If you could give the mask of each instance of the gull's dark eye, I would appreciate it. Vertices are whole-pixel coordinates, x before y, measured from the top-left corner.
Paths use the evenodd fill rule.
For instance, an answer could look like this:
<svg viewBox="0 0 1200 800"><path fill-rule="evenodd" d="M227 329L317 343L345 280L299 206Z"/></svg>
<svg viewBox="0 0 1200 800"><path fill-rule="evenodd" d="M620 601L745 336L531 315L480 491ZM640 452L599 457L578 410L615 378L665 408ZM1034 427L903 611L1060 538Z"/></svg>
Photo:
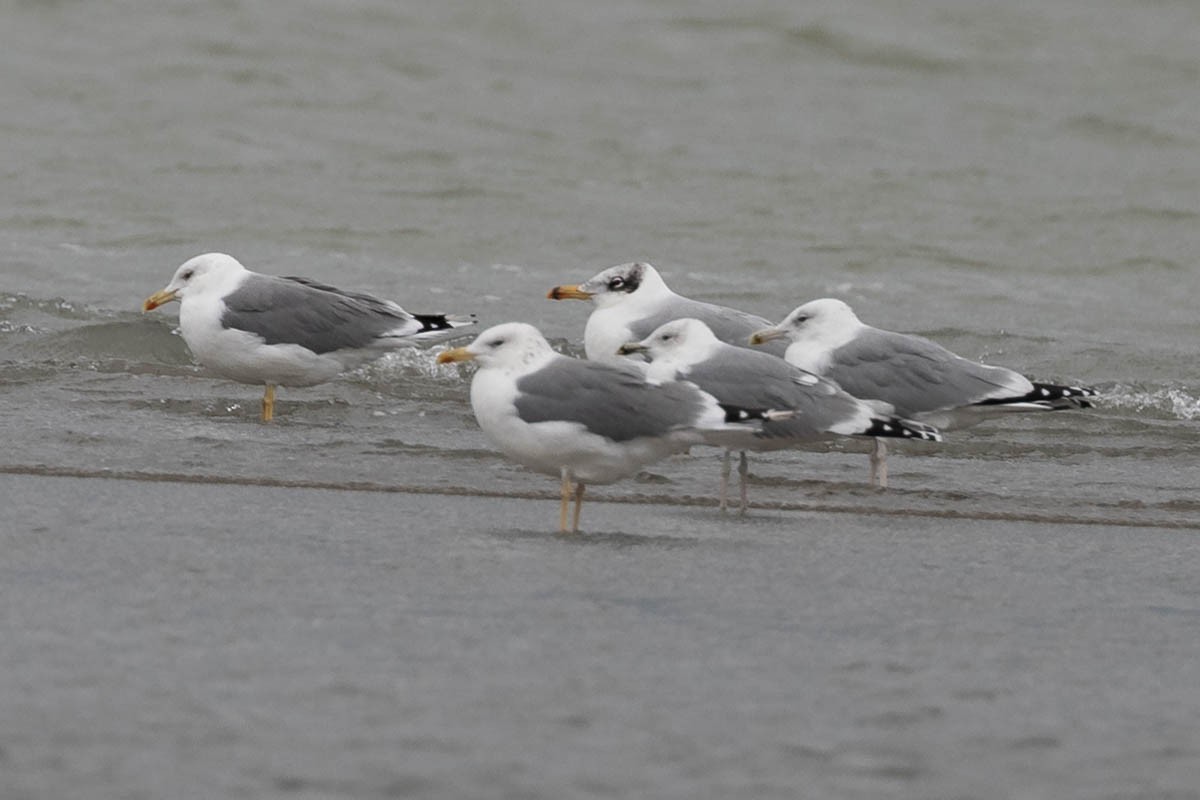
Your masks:
<svg viewBox="0 0 1200 800"><path fill-rule="evenodd" d="M808 321L810 317L806 315L799 315L794 321L794 326L798 327Z"/></svg>
<svg viewBox="0 0 1200 800"><path fill-rule="evenodd" d="M609 282L607 287L611 290L619 290L624 287L625 283L624 279L620 277L613 277Z"/></svg>
<svg viewBox="0 0 1200 800"><path fill-rule="evenodd" d="M192 279L194 272L190 269L181 274L181 278L186 281Z"/></svg>
<svg viewBox="0 0 1200 800"><path fill-rule="evenodd" d="M504 344L505 340L502 338L496 339L488 343L489 347L493 348L497 348Z"/></svg>

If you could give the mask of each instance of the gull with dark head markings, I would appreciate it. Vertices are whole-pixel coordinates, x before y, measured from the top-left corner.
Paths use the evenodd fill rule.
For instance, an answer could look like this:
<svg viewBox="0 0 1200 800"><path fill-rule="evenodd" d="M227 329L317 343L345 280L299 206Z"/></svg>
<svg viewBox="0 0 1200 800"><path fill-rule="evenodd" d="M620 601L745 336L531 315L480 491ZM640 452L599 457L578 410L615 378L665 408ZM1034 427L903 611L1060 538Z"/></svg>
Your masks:
<svg viewBox="0 0 1200 800"><path fill-rule="evenodd" d="M395 303L360 293L347 292L306 278L273 276L252 272L228 254L209 253L192 258L179 267L166 287L143 301L144 312L175 300L180 301L179 330L196 359L216 374L243 383L265 385L261 418L266 421L273 419L275 386L309 386L325 382L343 372L420 339L444 339L453 329L474 323L473 317L409 313Z"/></svg>
<svg viewBox="0 0 1200 800"><path fill-rule="evenodd" d="M791 413L781 419L766 419L759 430L748 431L736 445L742 452L739 466L742 513L746 511L746 450L764 451L792 448L805 443L842 436L889 437L937 441L941 438L933 427L891 416L886 404L865 402L844 392L839 386L767 353L749 351L721 342L702 321L684 318L664 324L640 342L626 344L620 350L621 354L646 353L651 359L645 375L652 381L687 380L722 403L737 407L767 409ZM721 508L726 506L730 452L726 449L721 487Z"/></svg>
<svg viewBox="0 0 1200 800"><path fill-rule="evenodd" d="M508 457L535 471L561 478L560 531L577 531L586 484L608 484L633 474L643 466L702 443L720 444L726 437L741 436L746 426L758 423L741 421L752 415L739 409L725 408L693 384L679 382L651 383L633 366L581 360L556 353L535 327L514 321L484 330L470 345L441 352L438 363L477 361L479 366L472 379L470 397L475 416L484 434ZM573 522L568 529L568 508L572 493L575 501Z"/></svg>
<svg viewBox="0 0 1200 800"><path fill-rule="evenodd" d="M1011 412L1091 408L1097 390L1083 387L1034 382L1014 370L972 362L925 338L878 329L862 323L849 306L839 299L823 298L799 306L776 325L757 331L750 340L755 344L780 341L789 342L785 357L789 363L836 382L848 393L866 400L880 400L893 405L897 414L945 429L973 425L990 417ZM871 483L887 486L886 449L878 439L871 461Z"/></svg>
<svg viewBox="0 0 1200 800"><path fill-rule="evenodd" d="M585 353L590 360L613 361L620 346L643 339L662 324L678 318L694 318L703 321L718 339L739 347L748 347L748 338L753 332L771 324L766 319L734 308L693 300L677 294L668 287L656 269L648 263L630 263L607 268L581 284L555 286L547 295L550 300L570 299L591 300L595 307L586 324L584 336ZM786 345L780 344L766 350L782 357Z"/></svg>

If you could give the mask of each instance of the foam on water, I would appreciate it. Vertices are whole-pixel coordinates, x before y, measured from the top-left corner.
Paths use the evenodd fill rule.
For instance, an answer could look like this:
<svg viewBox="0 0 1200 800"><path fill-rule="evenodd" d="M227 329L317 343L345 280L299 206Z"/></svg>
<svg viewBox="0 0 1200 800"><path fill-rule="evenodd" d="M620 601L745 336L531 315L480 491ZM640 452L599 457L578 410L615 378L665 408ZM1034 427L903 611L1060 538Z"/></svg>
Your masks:
<svg viewBox="0 0 1200 800"><path fill-rule="evenodd" d="M1098 401L1105 407L1115 409L1125 409L1156 418L1178 419L1190 421L1200 419L1200 390L1190 387L1171 385L1157 387L1140 385L1128 385L1118 384L1104 390Z"/></svg>

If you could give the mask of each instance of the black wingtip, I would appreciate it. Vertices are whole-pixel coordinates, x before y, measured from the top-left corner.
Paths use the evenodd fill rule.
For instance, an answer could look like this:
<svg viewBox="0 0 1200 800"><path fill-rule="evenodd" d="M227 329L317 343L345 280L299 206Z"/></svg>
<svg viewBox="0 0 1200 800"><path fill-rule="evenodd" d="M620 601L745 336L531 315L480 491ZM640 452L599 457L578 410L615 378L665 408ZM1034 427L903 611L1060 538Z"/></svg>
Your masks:
<svg viewBox="0 0 1200 800"><path fill-rule="evenodd" d="M791 418L795 412L770 409L752 409L726 404L718 404L725 414L725 423L741 423L755 421L776 421Z"/></svg>
<svg viewBox="0 0 1200 800"><path fill-rule="evenodd" d="M1095 388L1033 382L1033 390L1023 396L1014 396L988 399L977 404L980 405L1012 405L1024 403L1037 405L1049 410L1084 409L1093 408L1094 404L1086 398L1098 397L1099 393Z"/></svg>
<svg viewBox="0 0 1200 800"><path fill-rule="evenodd" d="M725 423L731 423L746 422L763 418L762 413L740 407L724 404L718 404L725 415Z"/></svg>
<svg viewBox="0 0 1200 800"><path fill-rule="evenodd" d="M1051 401L1061 399L1066 399L1079 402L1082 398L1098 396L1098 392L1095 388L1034 382L1033 391L1027 396L1032 400L1044 400Z"/></svg>
<svg viewBox="0 0 1200 800"><path fill-rule="evenodd" d="M421 324L422 328L418 333L447 330L477 323L477 318L475 314L463 315L435 314L412 314L413 318Z"/></svg>
<svg viewBox="0 0 1200 800"><path fill-rule="evenodd" d="M941 442L943 437L936 427L913 421L896 418L873 418L870 427L860 433L860 435L882 438L902 438L916 440Z"/></svg>

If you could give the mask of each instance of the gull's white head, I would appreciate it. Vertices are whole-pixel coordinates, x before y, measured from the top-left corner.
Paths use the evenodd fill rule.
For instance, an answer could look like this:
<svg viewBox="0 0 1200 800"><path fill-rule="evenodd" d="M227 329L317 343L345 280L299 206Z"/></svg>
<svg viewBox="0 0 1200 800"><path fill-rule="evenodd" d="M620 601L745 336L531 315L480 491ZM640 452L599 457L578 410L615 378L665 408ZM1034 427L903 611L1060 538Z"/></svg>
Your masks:
<svg viewBox="0 0 1200 800"><path fill-rule="evenodd" d="M476 360L482 368L498 368L512 370L519 370L553 357L554 351L538 329L526 323L512 322L494 326L484 331L469 345L444 351L436 358L439 364Z"/></svg>
<svg viewBox="0 0 1200 800"><path fill-rule="evenodd" d="M143 310L148 311L174 300L182 301L190 294L198 294L215 289L228 291L235 287L247 270L234 257L221 253L206 253L188 260L177 269L168 285L144 301Z"/></svg>
<svg viewBox="0 0 1200 800"><path fill-rule="evenodd" d="M823 298L811 301L796 308L775 326L754 333L751 337L751 344L760 344L779 338L786 338L793 343L800 342L815 343L836 346L850 339L863 325L848 304L838 299Z"/></svg>
<svg viewBox="0 0 1200 800"><path fill-rule="evenodd" d="M706 359L713 348L720 346L720 342L710 328L701 320L690 318L681 318L663 324L640 342L624 344L618 351L622 356L637 353L645 353L653 363L668 362L674 365L683 366L695 364Z"/></svg>
<svg viewBox="0 0 1200 800"><path fill-rule="evenodd" d="M556 286L548 294L548 299L590 299L601 309L633 298L671 294L669 290L656 269L648 263L637 262L610 267L600 272L582 284Z"/></svg>

